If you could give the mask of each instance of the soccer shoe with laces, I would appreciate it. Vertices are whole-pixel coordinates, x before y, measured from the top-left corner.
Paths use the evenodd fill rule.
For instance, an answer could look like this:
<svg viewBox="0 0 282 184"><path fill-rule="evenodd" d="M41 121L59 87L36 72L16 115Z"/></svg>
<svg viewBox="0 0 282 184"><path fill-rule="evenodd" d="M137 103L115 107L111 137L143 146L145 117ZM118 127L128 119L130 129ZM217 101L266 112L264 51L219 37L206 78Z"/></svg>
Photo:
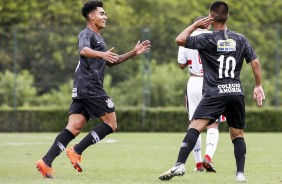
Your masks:
<svg viewBox="0 0 282 184"><path fill-rule="evenodd" d="M78 172L82 172L82 168L81 168L80 164L82 160L82 155L77 154L74 149L74 147L70 147L66 149L66 153L71 162L73 166Z"/></svg>
<svg viewBox="0 0 282 184"><path fill-rule="evenodd" d="M53 178L53 169L45 164L43 160L41 159L42 160L38 160L35 165L36 165L36 167L40 173L41 173L44 178Z"/></svg>
<svg viewBox="0 0 282 184"><path fill-rule="evenodd" d="M180 165L172 167L172 168L159 176L159 179L162 180L170 180L172 177L177 176L182 176L184 175L186 171L185 166L184 164L180 164Z"/></svg>
<svg viewBox="0 0 282 184"><path fill-rule="evenodd" d="M205 158L202 163L204 168L205 168L207 172L212 172L216 173L216 171L214 167L213 168L213 164L212 161Z"/></svg>
<svg viewBox="0 0 282 184"><path fill-rule="evenodd" d="M237 172L236 175L236 181L242 183L247 183L246 177L245 177L244 173L240 172Z"/></svg>

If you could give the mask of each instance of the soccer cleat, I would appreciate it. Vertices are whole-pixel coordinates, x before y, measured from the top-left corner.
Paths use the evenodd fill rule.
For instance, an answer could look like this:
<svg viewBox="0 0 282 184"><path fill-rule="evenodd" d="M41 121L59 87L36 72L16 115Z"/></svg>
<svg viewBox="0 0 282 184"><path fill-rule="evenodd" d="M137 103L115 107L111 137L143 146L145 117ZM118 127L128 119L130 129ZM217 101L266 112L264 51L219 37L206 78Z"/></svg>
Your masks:
<svg viewBox="0 0 282 184"><path fill-rule="evenodd" d="M193 170L196 172L203 172L205 170L202 163L201 162L196 164L196 168Z"/></svg>
<svg viewBox="0 0 282 184"><path fill-rule="evenodd" d="M213 164L209 156L207 155L206 155L203 162L202 161L203 166L206 170L208 172L215 172L216 174L216 171L213 166Z"/></svg>
<svg viewBox="0 0 282 184"><path fill-rule="evenodd" d="M246 177L245 176L243 172L237 172L236 175L236 181L242 183L247 183Z"/></svg>
<svg viewBox="0 0 282 184"><path fill-rule="evenodd" d="M71 162L73 166L78 172L82 172L82 168L81 168L80 164L82 160L82 155L77 154L74 150L74 147L71 147L66 149L66 153Z"/></svg>
<svg viewBox="0 0 282 184"><path fill-rule="evenodd" d="M204 167L196 168L198 167L194 168L194 171L197 172L202 172L206 169Z"/></svg>
<svg viewBox="0 0 282 184"><path fill-rule="evenodd" d="M180 165L172 167L172 168L159 176L159 179L163 181L165 180L169 180L175 176L182 176L184 175L186 171L185 166L184 164L180 164Z"/></svg>
<svg viewBox="0 0 282 184"><path fill-rule="evenodd" d="M53 169L45 164L43 160L41 159L42 160L38 160L35 165L36 165L36 167L40 173L41 173L44 178L53 178Z"/></svg>

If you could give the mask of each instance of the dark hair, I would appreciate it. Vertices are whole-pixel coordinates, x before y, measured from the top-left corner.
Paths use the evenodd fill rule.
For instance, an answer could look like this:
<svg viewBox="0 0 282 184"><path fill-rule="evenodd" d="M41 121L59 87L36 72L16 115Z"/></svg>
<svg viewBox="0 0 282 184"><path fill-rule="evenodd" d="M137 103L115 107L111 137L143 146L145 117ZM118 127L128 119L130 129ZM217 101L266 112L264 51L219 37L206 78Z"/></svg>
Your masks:
<svg viewBox="0 0 282 184"><path fill-rule="evenodd" d="M213 3L212 3L210 7L210 12L214 19L214 21L221 23L225 23L228 18L229 12L227 3L221 1L217 1Z"/></svg>
<svg viewBox="0 0 282 184"><path fill-rule="evenodd" d="M82 15L87 19L88 14L92 11L97 9L97 7L103 7L103 2L95 0L91 0L93 1L89 1L84 4L81 11L82 11Z"/></svg>
<svg viewBox="0 0 282 184"><path fill-rule="evenodd" d="M194 19L194 23L195 22L201 19L205 18L205 16L198 16L198 17Z"/></svg>

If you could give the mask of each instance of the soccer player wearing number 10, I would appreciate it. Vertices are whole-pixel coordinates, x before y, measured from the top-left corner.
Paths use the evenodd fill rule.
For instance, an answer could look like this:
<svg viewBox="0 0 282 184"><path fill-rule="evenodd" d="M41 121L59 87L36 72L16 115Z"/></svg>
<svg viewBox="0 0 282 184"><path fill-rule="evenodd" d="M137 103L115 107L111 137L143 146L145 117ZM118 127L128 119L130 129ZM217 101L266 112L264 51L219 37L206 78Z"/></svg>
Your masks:
<svg viewBox="0 0 282 184"><path fill-rule="evenodd" d="M221 114L226 117L231 139L234 146L234 154L236 162L236 182L247 182L244 172L245 163L246 147L244 139L243 130L245 127L245 108L244 97L240 80L240 73L244 59L251 65L255 80L255 86L253 96L256 101L258 106L262 106L262 102L265 98L262 86L261 71L259 61L252 47L246 38L242 35L227 29L226 22L229 16L227 2L218 1L211 4L210 9L210 15L203 19L198 20L188 27L177 36L176 41L177 45L192 49L196 49L199 51L204 71L203 88L203 97L195 111L191 123L182 143L175 165L169 170L161 175L159 179L164 180L168 180L175 176L179 176L185 174L185 169L184 165L190 153L193 149L200 133L209 125L217 119ZM209 25L213 26L214 32L210 33L206 33L194 36L190 36L192 32L198 28L206 29Z"/></svg>

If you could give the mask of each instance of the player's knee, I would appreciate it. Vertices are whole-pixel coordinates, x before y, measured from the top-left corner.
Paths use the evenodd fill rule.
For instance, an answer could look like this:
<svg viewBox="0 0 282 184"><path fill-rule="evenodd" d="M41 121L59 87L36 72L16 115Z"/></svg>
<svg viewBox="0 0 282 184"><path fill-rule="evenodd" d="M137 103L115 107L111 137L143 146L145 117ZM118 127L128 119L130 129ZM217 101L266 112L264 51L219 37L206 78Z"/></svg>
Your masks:
<svg viewBox="0 0 282 184"><path fill-rule="evenodd" d="M79 135L81 131L81 129L77 129L72 127L66 127L66 129L67 129L74 135L72 136L76 136L75 137Z"/></svg>
<svg viewBox="0 0 282 184"><path fill-rule="evenodd" d="M111 128L112 128L113 132L117 131L117 122L115 121L111 122L108 124Z"/></svg>
<svg viewBox="0 0 282 184"><path fill-rule="evenodd" d="M82 122L69 122L66 128L75 136L79 135L84 125L84 123Z"/></svg>
<svg viewBox="0 0 282 184"><path fill-rule="evenodd" d="M79 135L81 131L81 129L72 127L73 128L67 128L75 137Z"/></svg>
<svg viewBox="0 0 282 184"><path fill-rule="evenodd" d="M230 128L230 134L231 140L233 140L239 137L244 137L243 129L240 129Z"/></svg>
<svg viewBox="0 0 282 184"><path fill-rule="evenodd" d="M79 134L86 123L86 121L87 121L83 115L79 114L72 114L69 116L69 120L67 125L66 128L75 136L79 135Z"/></svg>

